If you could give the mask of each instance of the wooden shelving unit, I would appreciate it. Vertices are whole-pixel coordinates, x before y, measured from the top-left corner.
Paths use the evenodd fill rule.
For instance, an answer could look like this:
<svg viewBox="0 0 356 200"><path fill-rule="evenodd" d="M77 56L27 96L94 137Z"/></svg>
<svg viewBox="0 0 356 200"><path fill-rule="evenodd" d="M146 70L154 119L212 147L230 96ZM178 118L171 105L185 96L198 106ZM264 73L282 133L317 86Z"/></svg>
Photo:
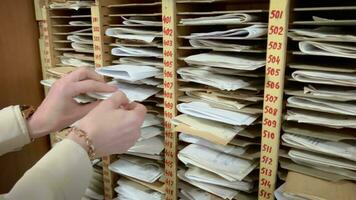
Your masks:
<svg viewBox="0 0 356 200"><path fill-rule="evenodd" d="M239 111L259 116L258 123L249 126L246 133L235 136L241 141L250 141L254 146L245 154L239 157L259 163L254 172L254 189L248 193L242 192L243 198L265 200L274 199L273 193L281 180L285 179L287 167L278 168L278 162L285 159L288 147L284 144L279 148L282 122L285 117L284 111L292 109L293 105L287 104L287 109L284 108L286 103L285 97L302 95L290 89L290 85L295 83L291 77L291 72L296 69L285 66L298 60L309 61L317 60L316 55L308 55L299 51L296 43L306 39L288 40L288 28L310 28L318 25L337 26L355 26L356 22L335 22L329 25L325 22L316 22L306 18L314 13L329 17L325 12L334 12L339 17L343 15L338 2L329 0L324 6L318 1L313 3L307 2L298 2L287 0L257 0L253 1L243 0L203 0L199 1L179 0L96 0L93 6L79 11L81 19L91 19L93 42L93 53L90 53L96 68L119 63L121 57L111 55L111 50L116 44L125 45L104 34L108 28L130 26L122 24L122 17L147 16L162 18L162 26L151 25L152 30L162 30L162 44L155 47L162 50L163 77L155 77L162 80L163 93L155 97L155 103L145 102L151 112L159 113L164 119L164 126L165 161L161 163L164 167L164 180L159 184L165 184L165 199L170 200L178 199L180 188L177 172L185 167L178 159L177 155L187 143L180 142L178 138L180 132L197 135L196 130L181 126L174 126L171 120L180 114L177 110L177 104L193 101L186 94L187 90L192 88L209 91L220 91L215 88L198 85L182 79L176 71L189 65L183 60L192 55L210 52L224 52L232 54L266 58L266 67L239 76L252 78L260 83L237 90L244 94L254 94L257 100ZM71 51L64 37L68 34L61 34L60 30L74 31L71 27L57 24L60 22L67 22L67 18L59 16L65 11L43 8L43 16L45 20L43 24L44 54L45 70L59 66L61 53ZM265 25L268 33L263 37L251 38L207 38L231 44L249 45L254 44L256 48L237 50L229 48L192 47L190 41L192 33L247 27L253 25ZM236 24L197 24L189 25L181 23L181 19L199 17L205 17L233 13L245 13L257 16L258 20L246 23ZM103 167L105 199L114 199L116 195L115 189L119 175L109 170L109 165L118 159L117 155L111 155L103 158ZM346 1L343 9L349 14L356 9L352 1ZM354 63L354 59L348 58L319 57L317 59L334 60ZM209 140L221 144L227 141L219 141L210 134ZM131 27L144 27L144 25L135 24ZM233 93L224 92L227 97ZM285 78L287 82L285 90L284 85ZM336 42L353 42L341 40ZM136 45L143 48L148 46ZM317 39L313 41L325 41Z"/></svg>

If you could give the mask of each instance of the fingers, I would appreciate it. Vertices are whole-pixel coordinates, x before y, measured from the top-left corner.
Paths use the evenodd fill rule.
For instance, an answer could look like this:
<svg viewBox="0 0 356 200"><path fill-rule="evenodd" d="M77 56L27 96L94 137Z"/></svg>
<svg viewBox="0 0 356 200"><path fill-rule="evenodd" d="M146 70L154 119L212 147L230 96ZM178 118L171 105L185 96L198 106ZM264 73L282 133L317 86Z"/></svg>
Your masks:
<svg viewBox="0 0 356 200"><path fill-rule="evenodd" d="M104 108L105 107L113 109L117 109L121 107L122 106L127 106L125 105L129 104L129 100L123 92L119 91L116 91L111 97L107 99L102 102Z"/></svg>
<svg viewBox="0 0 356 200"><path fill-rule="evenodd" d="M67 89L71 91L71 95L74 97L80 95L78 94L83 94L91 92L98 92L105 93L114 92L117 90L116 86L110 85L106 83L96 81L92 80L83 80L85 81L81 81L74 83L73 88L69 88Z"/></svg>
<svg viewBox="0 0 356 200"><path fill-rule="evenodd" d="M147 110L145 106L139 103L133 102L126 106L126 108L128 111L127 117L131 117L132 119L140 124L142 124L143 121Z"/></svg>
<svg viewBox="0 0 356 200"><path fill-rule="evenodd" d="M66 78L67 78L72 81L75 82L87 79L90 79L102 82L105 82L104 77L94 71L83 67L76 70L66 76Z"/></svg>

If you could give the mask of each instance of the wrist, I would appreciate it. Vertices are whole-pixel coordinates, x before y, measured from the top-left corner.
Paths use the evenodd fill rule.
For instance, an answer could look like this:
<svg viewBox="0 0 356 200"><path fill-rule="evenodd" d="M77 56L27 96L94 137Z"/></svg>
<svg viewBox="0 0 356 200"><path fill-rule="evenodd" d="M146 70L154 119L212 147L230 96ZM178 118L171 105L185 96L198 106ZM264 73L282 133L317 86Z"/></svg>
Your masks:
<svg viewBox="0 0 356 200"><path fill-rule="evenodd" d="M66 138L71 140L75 142L80 146L88 153L89 149L88 145L86 143L84 138L80 137L71 130L67 137Z"/></svg>
<svg viewBox="0 0 356 200"><path fill-rule="evenodd" d="M39 121L32 117L28 119L27 120L27 125L29 134L32 139L35 139L46 135L49 134L50 131L45 128L45 126L38 122Z"/></svg>

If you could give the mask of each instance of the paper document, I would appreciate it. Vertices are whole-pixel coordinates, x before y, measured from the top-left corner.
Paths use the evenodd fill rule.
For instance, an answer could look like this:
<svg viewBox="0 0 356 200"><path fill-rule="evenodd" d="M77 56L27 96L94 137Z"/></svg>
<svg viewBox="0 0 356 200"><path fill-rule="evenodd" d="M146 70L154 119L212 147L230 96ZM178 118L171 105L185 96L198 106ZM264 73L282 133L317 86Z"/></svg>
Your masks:
<svg viewBox="0 0 356 200"><path fill-rule="evenodd" d="M103 67L96 69L96 72L102 75L108 76L117 79L121 80L119 79L130 81L136 81L141 80L147 78L153 77L163 72L161 70L151 66L137 65L126 65L122 64L120 65L115 65Z"/></svg>
<svg viewBox="0 0 356 200"><path fill-rule="evenodd" d="M190 144L183 149L178 153L178 157L184 164L189 165L193 165L214 173L220 176L229 181L241 181L256 167L258 163L254 161L244 160L246 159L239 158L226 154L220 152L206 147L194 144Z"/></svg>
<svg viewBox="0 0 356 200"><path fill-rule="evenodd" d="M356 89L354 90L343 88L332 87L330 86L326 87L320 86L309 85L304 87L304 93L306 94L310 94L316 97L322 97L330 99L345 101L355 101L356 99Z"/></svg>
<svg viewBox="0 0 356 200"><path fill-rule="evenodd" d="M145 28L137 28L139 27L132 28L124 27L121 27L117 28L108 28L105 32L106 35L109 36L121 39L130 40L135 40L142 41L147 43L151 43L156 37L162 35L162 32L149 30Z"/></svg>
<svg viewBox="0 0 356 200"><path fill-rule="evenodd" d="M323 26L325 27L320 27L313 29L291 29L289 34L288 34L291 38L295 39L299 38L306 39L317 39L334 40L355 41L356 41L356 32L342 27L329 27Z"/></svg>
<svg viewBox="0 0 356 200"><path fill-rule="evenodd" d="M141 128L141 135L139 139L138 139L139 141L149 139L156 136L161 135L163 132L162 128L157 126L151 126L147 127Z"/></svg>
<svg viewBox="0 0 356 200"><path fill-rule="evenodd" d="M156 115L151 113L147 113L145 116L144 122L143 123L141 127L142 128L158 125L162 124L162 122L160 118Z"/></svg>
<svg viewBox="0 0 356 200"><path fill-rule="evenodd" d="M122 177L122 178L119 179L118 184L119 186L114 189L118 193L118 197L113 200L117 200L128 199L126 200L133 199L156 200L160 200L164 199L164 195L160 193L142 185L135 182Z"/></svg>
<svg viewBox="0 0 356 200"><path fill-rule="evenodd" d="M201 39L190 39L189 42L192 47L202 48L221 49L227 49L236 51L253 50L259 50L263 48L264 47L260 45L250 44L252 45L234 43L231 41L228 42L219 40Z"/></svg>
<svg viewBox="0 0 356 200"><path fill-rule="evenodd" d="M132 17L125 18L127 17L122 17L123 21L123 24L128 25L138 25L155 26L162 26L162 24L161 17L145 16L132 16Z"/></svg>
<svg viewBox="0 0 356 200"><path fill-rule="evenodd" d="M131 147L128 151L128 152L137 153L141 153L153 155L160 155L161 153L164 149L164 142L162 137L153 137L148 139L147 139L136 142L134 146Z"/></svg>
<svg viewBox="0 0 356 200"><path fill-rule="evenodd" d="M179 170L177 173L178 177L182 180L191 184L192 185L209 192L224 199L227 199L232 200L234 196L235 196L239 193L238 192L232 189L227 188L220 186L210 184L196 181L190 179L185 176L185 171L183 170Z"/></svg>
<svg viewBox="0 0 356 200"><path fill-rule="evenodd" d="M223 200L223 199L201 189L193 186L184 182L180 182L179 185L180 192L180 196L181 200L185 200L184 197L187 200ZM183 173L182 175L184 175Z"/></svg>
<svg viewBox="0 0 356 200"><path fill-rule="evenodd" d="M137 85L125 83L114 81L113 81L109 83L115 85L116 85L119 91L123 92L127 97L130 101L136 101L141 102L154 95L158 93L161 89L155 87L143 85ZM106 99L110 97L113 93L88 93L88 96L98 99Z"/></svg>
<svg viewBox="0 0 356 200"><path fill-rule="evenodd" d="M62 64L76 67L87 67L94 68L94 66L95 66L93 62L88 61L84 61L79 59L74 58L60 57L60 60Z"/></svg>
<svg viewBox="0 0 356 200"><path fill-rule="evenodd" d="M181 24L188 25L207 25L226 24L240 24L248 22L255 21L259 18L258 17L253 15L242 13L229 13L231 14L227 14L215 16L200 17L194 18L182 18L180 21Z"/></svg>
<svg viewBox="0 0 356 200"><path fill-rule="evenodd" d="M93 45L83 44L78 43L74 42L72 43L71 44L72 47L75 51L80 52L88 53L92 53L94 52L93 47Z"/></svg>
<svg viewBox="0 0 356 200"><path fill-rule="evenodd" d="M42 80L39 82L43 85L48 87L52 87L52 85L58 80L56 79L51 78L49 79Z"/></svg>
<svg viewBox="0 0 356 200"><path fill-rule="evenodd" d="M251 192L254 186L252 182L238 181L228 181L225 179L213 173L197 167L191 167L185 172L185 176L189 179L195 181L221 186L229 188L247 192Z"/></svg>
<svg viewBox="0 0 356 200"><path fill-rule="evenodd" d="M356 162L353 161L340 158L324 155L311 152L304 151L298 150L290 150L288 154L294 162L303 164L304 165L309 165L317 167L333 167L351 170L356 170Z"/></svg>
<svg viewBox="0 0 356 200"><path fill-rule="evenodd" d="M333 85L338 85L356 87L356 76L355 74L345 73L325 72L318 71L302 70L297 70L292 73L292 77L297 81L311 83L315 83Z"/></svg>
<svg viewBox="0 0 356 200"><path fill-rule="evenodd" d="M313 98L303 97L292 96L287 99L288 105L295 105L304 109L308 109L325 112L340 114L345 115L349 115L356 116L356 107L354 103L348 103L340 102L329 100L317 99Z"/></svg>
<svg viewBox="0 0 356 200"><path fill-rule="evenodd" d="M248 114L235 112L216 108L211 107L209 104L201 102L193 102L189 103L182 103L177 106L177 108L180 112L196 117L225 123L227 124L239 126L244 125L249 125L253 123L258 117L259 116Z"/></svg>
<svg viewBox="0 0 356 200"><path fill-rule="evenodd" d="M247 148L230 145L222 145L214 143L200 137L194 136L188 134L182 133L180 133L179 136L179 140L189 143L191 143L207 147L221 152L235 156L237 156L241 155L245 152Z"/></svg>
<svg viewBox="0 0 356 200"><path fill-rule="evenodd" d="M69 21L69 25L76 26L91 26L91 21Z"/></svg>
<svg viewBox="0 0 356 200"><path fill-rule="evenodd" d="M184 127L191 130L188 134L197 136L218 144L226 145L240 132L244 129L238 126L234 126L210 120L198 118L183 114L184 115L179 115L174 118L172 122L177 128ZM183 131L182 129L178 131Z"/></svg>
<svg viewBox="0 0 356 200"><path fill-rule="evenodd" d="M109 169L114 172L131 177L135 178L142 181L152 183L159 179L162 176L163 172L163 168L160 166L154 161L153 161L146 159L134 157L124 157L126 158L121 158L118 160L114 162L109 165Z"/></svg>
<svg viewBox="0 0 356 200"><path fill-rule="evenodd" d="M92 45L93 43L93 39L90 37L75 35L68 35L67 38L67 40L71 41L78 44L90 44Z"/></svg>
<svg viewBox="0 0 356 200"><path fill-rule="evenodd" d="M70 9L79 10L79 8L81 8L85 7L85 8L89 7L95 3L92 1L66 1L64 2L54 2L50 3L49 7L53 9L57 9L66 8Z"/></svg>
<svg viewBox="0 0 356 200"><path fill-rule="evenodd" d="M300 110L287 110L286 120L291 121L296 121L300 123L305 123L319 125L336 128L340 128L344 127L351 128L356 128L356 117L350 116L344 116L331 114L312 111Z"/></svg>
<svg viewBox="0 0 356 200"><path fill-rule="evenodd" d="M282 140L287 143L301 148L320 152L348 159L356 161L356 145L349 144L344 142L337 142L325 140L320 139L311 137L288 133L284 133L282 136Z"/></svg>
<svg viewBox="0 0 356 200"><path fill-rule="evenodd" d="M240 55L232 53L225 53L212 52L208 53L203 53L189 56L184 59L184 61L190 65L199 65L216 67L232 69L243 70L254 70L260 68L264 66L266 62L264 57L259 56L255 56L251 57L251 56Z"/></svg>
<svg viewBox="0 0 356 200"><path fill-rule="evenodd" d="M130 47L120 46L112 49L111 52L112 55L121 56L146 57L154 57L161 58L162 56L162 49L156 48L146 48Z"/></svg>
<svg viewBox="0 0 356 200"><path fill-rule="evenodd" d="M259 38L266 35L267 33L267 26L265 25L254 25L242 28L237 28L226 30L219 31L191 33L191 35L186 37L186 38L190 39L217 38L227 38L246 39Z"/></svg>
<svg viewBox="0 0 356 200"><path fill-rule="evenodd" d="M254 81L245 77L238 77L234 76L222 75L214 73L194 67L185 67L177 69L177 72L184 80L202 84L221 89L222 90L237 90L248 86L252 84Z"/></svg>
<svg viewBox="0 0 356 200"><path fill-rule="evenodd" d="M303 42L299 42L299 49L304 53L314 55L320 55L337 57L352 58L356 58L356 45L343 43L329 43L323 42L305 41L301 41Z"/></svg>
<svg viewBox="0 0 356 200"><path fill-rule="evenodd" d="M159 58L145 57L142 58L138 57L121 57L123 58L119 58L118 63L123 64L127 64L142 65L146 65L158 67L163 68L163 60Z"/></svg>

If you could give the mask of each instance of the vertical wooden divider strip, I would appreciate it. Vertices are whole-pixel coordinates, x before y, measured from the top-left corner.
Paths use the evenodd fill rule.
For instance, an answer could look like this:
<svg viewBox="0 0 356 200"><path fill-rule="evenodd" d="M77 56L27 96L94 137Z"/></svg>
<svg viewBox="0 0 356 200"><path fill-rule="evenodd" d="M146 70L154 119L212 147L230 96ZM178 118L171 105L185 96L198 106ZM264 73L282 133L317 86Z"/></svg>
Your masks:
<svg viewBox="0 0 356 200"><path fill-rule="evenodd" d="M177 186L178 182L177 177L177 132L174 131L170 120L177 115L176 104L177 106L177 79L176 75L177 63L177 40L176 17L176 5L175 0L162 0L162 12L163 34L163 59L164 69L163 73L164 79L164 117L165 139L165 200L177 200Z"/></svg>
<svg viewBox="0 0 356 200"><path fill-rule="evenodd" d="M104 26L103 22L105 21L103 11L99 1L96 2L97 5L92 6L91 8L92 26L93 38L94 60L96 68L102 67L109 64L107 60L105 55L104 36ZM102 157L103 167L103 174L104 190L104 194L105 200L109 200L114 198L115 193L114 188L116 177L117 175L109 170L109 166L111 162L115 160L115 155L110 155Z"/></svg>
<svg viewBox="0 0 356 200"><path fill-rule="evenodd" d="M273 191L275 190L278 166L278 157L280 140L281 122L282 124L283 94L286 62L287 36L289 16L289 12L290 0L270 0L267 49L266 62L266 72L264 94L263 117L260 169L259 190L258 199L263 200L274 199Z"/></svg>

